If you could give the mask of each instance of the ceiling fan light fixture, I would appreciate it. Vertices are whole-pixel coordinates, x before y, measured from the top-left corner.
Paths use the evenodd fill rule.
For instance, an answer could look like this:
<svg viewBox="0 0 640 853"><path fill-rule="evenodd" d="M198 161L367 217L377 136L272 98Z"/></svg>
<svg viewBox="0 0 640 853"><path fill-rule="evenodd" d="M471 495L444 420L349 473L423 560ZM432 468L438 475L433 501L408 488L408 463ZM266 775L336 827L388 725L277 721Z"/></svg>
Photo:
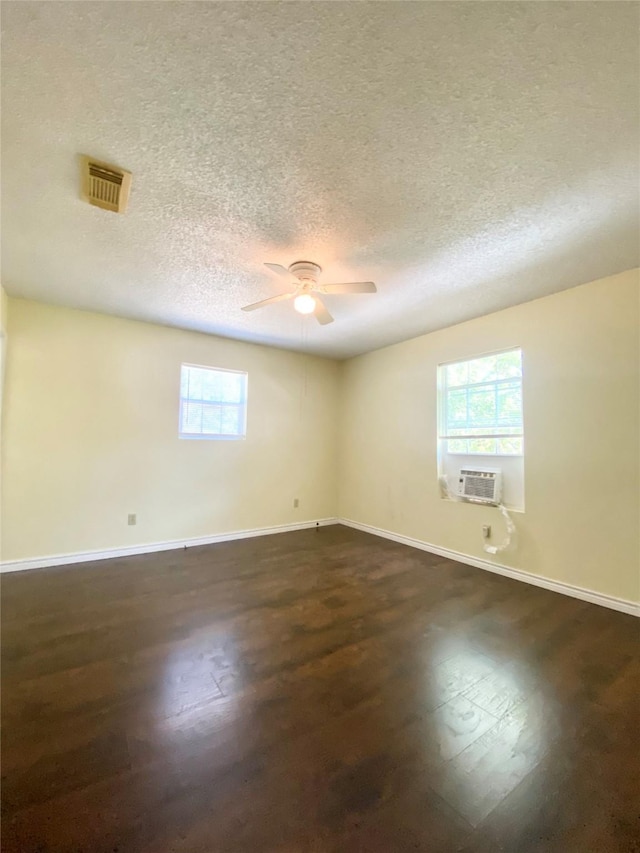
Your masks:
<svg viewBox="0 0 640 853"><path fill-rule="evenodd" d="M305 293L297 296L294 300L294 307L297 312L301 314L309 314L313 313L316 307L316 302L313 296Z"/></svg>
<svg viewBox="0 0 640 853"><path fill-rule="evenodd" d="M287 267L270 262L265 264L271 271L288 279L291 284L295 284L295 289L287 293L282 293L242 307L242 311L252 311L265 306L287 300L293 300L294 310L303 315L313 315L320 326L332 323L334 319L323 302L324 294L357 294L378 292L375 283L370 281L334 283L323 285L318 284L322 270L319 265L309 261L298 261Z"/></svg>

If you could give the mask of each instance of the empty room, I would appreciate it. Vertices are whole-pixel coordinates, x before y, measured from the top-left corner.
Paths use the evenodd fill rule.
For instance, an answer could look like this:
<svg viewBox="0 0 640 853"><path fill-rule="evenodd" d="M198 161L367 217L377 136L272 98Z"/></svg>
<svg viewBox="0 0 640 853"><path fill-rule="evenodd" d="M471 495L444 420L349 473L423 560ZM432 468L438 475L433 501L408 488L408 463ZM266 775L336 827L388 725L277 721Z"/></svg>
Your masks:
<svg viewBox="0 0 640 853"><path fill-rule="evenodd" d="M1 510L2 850L11 853L633 853L640 851L640 533L640 4L633 2L115 2L3 0L2 5Z"/></svg>

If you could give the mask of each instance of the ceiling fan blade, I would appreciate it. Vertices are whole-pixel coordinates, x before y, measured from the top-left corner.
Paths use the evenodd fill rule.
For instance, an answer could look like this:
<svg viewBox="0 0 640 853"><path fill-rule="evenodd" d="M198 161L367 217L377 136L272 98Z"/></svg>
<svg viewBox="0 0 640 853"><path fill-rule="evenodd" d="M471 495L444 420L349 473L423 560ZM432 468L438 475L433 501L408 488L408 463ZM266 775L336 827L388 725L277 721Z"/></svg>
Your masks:
<svg viewBox="0 0 640 853"><path fill-rule="evenodd" d="M350 283L341 283L324 285L321 289L328 294L335 293L373 293L378 291L374 282L352 282Z"/></svg>
<svg viewBox="0 0 640 853"><path fill-rule="evenodd" d="M314 292L313 296L316 302L316 308L314 314L317 320L320 324L325 325L334 322L334 318L333 318L316 292Z"/></svg>
<svg viewBox="0 0 640 853"><path fill-rule="evenodd" d="M265 306L271 304L290 299L294 297L296 293L286 293L284 294L280 294L243 307L241 310L246 311L251 311Z"/></svg>
<svg viewBox="0 0 640 853"><path fill-rule="evenodd" d="M288 269L283 266L279 264L269 263L263 264L272 271L289 279L297 280L289 271Z"/></svg>

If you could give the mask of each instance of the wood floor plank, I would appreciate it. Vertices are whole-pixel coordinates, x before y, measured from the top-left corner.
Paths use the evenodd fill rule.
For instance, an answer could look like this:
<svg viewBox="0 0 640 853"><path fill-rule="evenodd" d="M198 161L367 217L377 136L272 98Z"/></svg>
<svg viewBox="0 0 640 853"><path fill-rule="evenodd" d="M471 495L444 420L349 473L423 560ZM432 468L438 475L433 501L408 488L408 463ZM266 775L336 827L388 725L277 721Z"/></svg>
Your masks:
<svg viewBox="0 0 640 853"><path fill-rule="evenodd" d="M638 850L638 625L630 617L339 526L215 545L7 575L2 578L2 850L11 853L398 853L409 851L485 853L631 853Z"/></svg>

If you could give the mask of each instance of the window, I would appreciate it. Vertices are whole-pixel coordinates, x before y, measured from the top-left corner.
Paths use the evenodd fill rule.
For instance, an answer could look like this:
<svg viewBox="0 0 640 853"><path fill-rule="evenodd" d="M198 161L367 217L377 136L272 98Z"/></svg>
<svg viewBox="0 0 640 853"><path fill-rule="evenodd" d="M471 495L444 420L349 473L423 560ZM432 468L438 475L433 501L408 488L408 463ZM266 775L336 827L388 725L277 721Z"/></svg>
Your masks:
<svg viewBox="0 0 640 853"><path fill-rule="evenodd" d="M196 439L243 439L246 433L247 373L243 372L182 364L181 373L179 438Z"/></svg>
<svg viewBox="0 0 640 853"><path fill-rule="evenodd" d="M523 454L522 363L522 353L520 348L459 362L439 366L441 394L440 438L445 444L445 451L452 454L519 456Z"/></svg>

